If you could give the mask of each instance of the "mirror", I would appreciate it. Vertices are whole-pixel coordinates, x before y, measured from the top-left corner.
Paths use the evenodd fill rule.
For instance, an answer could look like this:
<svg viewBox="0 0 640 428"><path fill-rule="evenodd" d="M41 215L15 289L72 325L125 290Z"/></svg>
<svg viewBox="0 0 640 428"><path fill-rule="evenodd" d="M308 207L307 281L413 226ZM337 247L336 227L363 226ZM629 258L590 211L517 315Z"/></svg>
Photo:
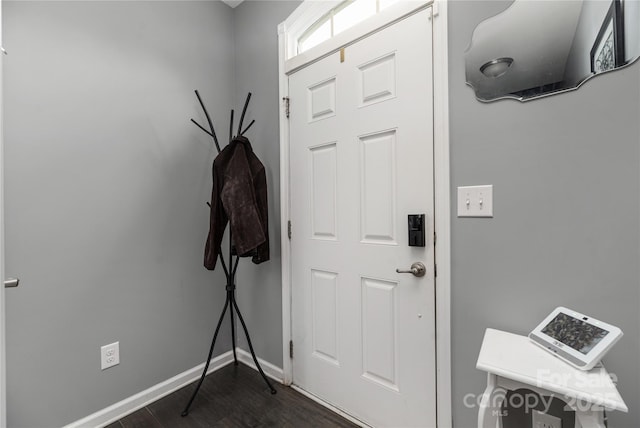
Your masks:
<svg viewBox="0 0 640 428"><path fill-rule="evenodd" d="M640 54L640 0L569 0L553 1L515 0L511 6L503 12L480 23L474 31L471 43L465 54L467 84L474 88L478 100L487 102L505 98L511 98L523 101L577 88L592 76L625 66L637 60Z"/></svg>

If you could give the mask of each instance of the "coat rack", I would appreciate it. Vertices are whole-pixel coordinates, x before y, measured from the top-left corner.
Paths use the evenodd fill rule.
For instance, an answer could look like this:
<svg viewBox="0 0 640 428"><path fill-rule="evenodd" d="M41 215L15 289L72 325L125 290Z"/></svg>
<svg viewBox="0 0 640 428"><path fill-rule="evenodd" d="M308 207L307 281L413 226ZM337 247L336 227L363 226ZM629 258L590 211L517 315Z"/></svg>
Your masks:
<svg viewBox="0 0 640 428"><path fill-rule="evenodd" d="M220 247L219 252L219 256L222 267L226 277L226 300L217 324L203 372L197 385L187 405L181 415L184 417L189 414L189 410L206 376L217 338L220 328L227 310L229 310L231 325L231 329L234 364L238 365L236 350L236 341L234 311L237 315L243 328L253 360L259 372L266 383L272 395L277 393L262 369L255 354L247 327L237 304L235 297L235 280L240 256L234 252L231 230L229 226L229 265L227 266ZM197 90L195 90L196 96L203 110L209 126L210 131L199 124L192 118L191 121L212 138L218 153L222 152L214 128L213 123L203 102ZM244 105L238 127L237 136L243 136L255 122L254 119L243 131L242 127L245 115L252 94L249 91ZM232 108L231 113L229 132L229 141L233 141L234 111ZM234 254L236 258L234 262Z"/></svg>

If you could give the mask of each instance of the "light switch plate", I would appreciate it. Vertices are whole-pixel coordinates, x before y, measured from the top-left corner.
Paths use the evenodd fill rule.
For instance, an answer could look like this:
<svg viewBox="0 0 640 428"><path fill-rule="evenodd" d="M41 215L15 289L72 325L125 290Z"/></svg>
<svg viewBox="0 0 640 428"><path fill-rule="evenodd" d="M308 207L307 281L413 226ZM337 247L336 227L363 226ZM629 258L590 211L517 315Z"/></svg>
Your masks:
<svg viewBox="0 0 640 428"><path fill-rule="evenodd" d="M466 186L458 187L457 203L458 209L458 217L493 217L493 185L480 185L478 186Z"/></svg>

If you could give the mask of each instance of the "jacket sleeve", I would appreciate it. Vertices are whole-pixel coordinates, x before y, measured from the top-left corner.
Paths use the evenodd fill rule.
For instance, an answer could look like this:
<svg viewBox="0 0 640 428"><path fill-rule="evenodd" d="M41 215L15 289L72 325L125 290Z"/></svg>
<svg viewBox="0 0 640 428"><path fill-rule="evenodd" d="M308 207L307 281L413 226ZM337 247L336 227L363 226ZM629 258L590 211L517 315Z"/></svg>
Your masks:
<svg viewBox="0 0 640 428"><path fill-rule="evenodd" d="M259 168L257 174L254 174L254 187L257 199L258 212L260 216L261 226L265 235L265 242L258 246L252 260L253 263L258 264L270 260L268 225L268 200L267 189L266 172L264 167L258 160Z"/></svg>
<svg viewBox="0 0 640 428"><path fill-rule="evenodd" d="M255 249L267 240L262 225L258 209L256 196L246 151L242 145L238 145L231 158L225 172L224 182L221 193L221 201L229 219L233 242L239 255L244 255Z"/></svg>
<svg viewBox="0 0 640 428"><path fill-rule="evenodd" d="M222 186L222 176L218 170L215 161L212 167L213 185L210 205L211 209L210 216L210 227L205 247L204 264L205 268L209 270L214 270L216 265L217 259L219 255L220 247L228 219L221 202L220 193Z"/></svg>

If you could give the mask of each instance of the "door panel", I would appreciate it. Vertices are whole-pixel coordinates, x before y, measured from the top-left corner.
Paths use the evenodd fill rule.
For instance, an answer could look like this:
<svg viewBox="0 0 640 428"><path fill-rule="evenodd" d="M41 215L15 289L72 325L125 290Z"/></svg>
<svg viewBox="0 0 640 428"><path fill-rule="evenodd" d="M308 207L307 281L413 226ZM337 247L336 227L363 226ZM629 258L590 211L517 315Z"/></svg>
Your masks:
<svg viewBox="0 0 640 428"><path fill-rule="evenodd" d="M361 175L360 179L361 217L360 223L362 243L373 243L397 245L396 214L397 210L396 161L396 129L366 136L359 137Z"/></svg>
<svg viewBox="0 0 640 428"><path fill-rule="evenodd" d="M396 296L398 283L370 278L362 278L362 295L361 299L362 307L362 334L363 348L362 352L363 362L362 376L374 382L398 392L398 377L397 356L398 352L397 341L397 311Z"/></svg>
<svg viewBox="0 0 640 428"><path fill-rule="evenodd" d="M312 179L310 192L312 196L311 201L312 226L311 229L313 239L327 240L337 240L337 147L335 142L310 148L309 153L310 159L311 181Z"/></svg>
<svg viewBox="0 0 640 428"><path fill-rule="evenodd" d="M293 372L295 384L361 420L375 426L435 427L435 330L433 214L433 131L432 54L430 9L426 9L347 47L342 63L338 52L290 75L289 82L291 103L290 130L292 317L294 347ZM408 214L426 214L426 247L408 247L407 218ZM428 273L422 277L396 273L396 268L407 269L417 260L425 264Z"/></svg>
<svg viewBox="0 0 640 428"><path fill-rule="evenodd" d="M311 286L312 316L312 344L313 355L335 365L339 366L339 362L337 348L337 341L338 335L337 328L338 324L337 319L337 303L338 277L337 273L312 270Z"/></svg>

